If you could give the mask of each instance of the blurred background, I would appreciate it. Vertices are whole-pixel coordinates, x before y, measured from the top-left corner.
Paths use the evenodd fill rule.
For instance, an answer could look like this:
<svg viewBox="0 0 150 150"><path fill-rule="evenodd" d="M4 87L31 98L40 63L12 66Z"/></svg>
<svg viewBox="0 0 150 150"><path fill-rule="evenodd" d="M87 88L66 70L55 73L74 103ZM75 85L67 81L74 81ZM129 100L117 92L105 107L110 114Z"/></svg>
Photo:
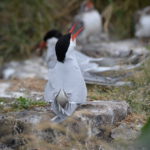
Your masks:
<svg viewBox="0 0 150 150"><path fill-rule="evenodd" d="M35 46L43 37L46 31L52 28L56 28L62 30L60 31L66 32L71 22L73 17L79 9L80 5L84 0L61 0L63 1L57 0L21 0L23 1L16 0L10 1L12 0L0 0L0 16L1 20L0 27L0 64L13 58L17 59L21 59L30 56L31 52ZM110 18L108 24L108 30L112 38L116 39L116 38L120 39L133 37L134 29L134 15L136 11L149 5L150 5L150 0L126 0L122 1L118 0L93 0L96 7L105 17L105 19Z"/></svg>
<svg viewBox="0 0 150 150"><path fill-rule="evenodd" d="M94 85L98 82L94 82L93 85L87 85L88 91L88 101L99 100L104 100L107 106L107 101L114 100L114 103L125 101L130 108L125 119L110 127L110 125L92 130L98 132L100 139L92 138L87 140L87 143L95 145L102 143L109 142L110 150L112 150L112 143L116 146L118 144L127 146L138 137L138 141L135 145L138 143L149 146L147 150L150 149L149 140L150 138L150 119L148 119L150 115L150 61L149 57L150 43L141 38L135 38L135 13L140 10L150 5L150 0L93 0L95 7L101 14L103 18L103 30L109 37L109 41L104 41L103 45L97 45L102 49L102 53L109 52L104 58L104 63L96 63L98 68L91 70L94 72L92 77L95 77L95 73L105 83L112 81L108 84ZM10 113L8 116L13 114L13 121L18 119L16 113L18 112L20 118L31 116L31 120L35 123L33 118L34 114L41 117L38 112L47 112L46 117L49 116L49 111L47 111L48 104L43 101L36 101L38 100L42 100L46 81L44 77L47 76L48 67L44 65L43 61L40 56L38 59L30 58L35 55L36 46L40 42L47 31L54 28L59 30L63 33L67 33L71 25L74 17L79 11L81 5L84 0L0 0L0 73L9 74L13 73L9 77L0 79L0 104L1 114L5 116ZM1 117L0 122L1 126L0 131L0 140L3 139L4 143L14 146L14 143L20 148L21 142L17 145L16 143L10 142L16 136L18 141L20 134L25 133L25 139L27 138L27 134L34 134L31 132L27 133L23 131L27 128L19 123L17 124L22 131L15 135L12 131L14 123L13 124L10 118L10 127L5 124L5 120ZM81 131L81 137L77 135L75 130L75 134L70 133L73 139L68 136L66 140L62 141L64 150L66 150L66 145L71 148L76 142L78 147L88 149L83 141L84 139ZM44 124L42 128L37 127L37 131L40 130L45 133L40 137L44 137L43 143L40 143L37 139L37 134L33 139L33 147L37 145L38 141L42 146L41 150L45 144L45 139L51 139L50 135L54 136L53 126L47 125ZM62 147L55 136L54 139L58 142L48 145L53 148L57 146L62 150ZM103 67L110 68L109 70L97 72L94 70L103 69ZM121 65L122 66L118 69L111 69L112 67ZM19 113L19 111L29 112L24 117L24 113ZM129 84L115 84L118 81L122 81L118 83L131 83ZM116 128L116 134L112 134L112 130ZM95 54L103 58L100 53L98 55L96 50ZM60 130L58 137L61 135L63 130ZM80 58L90 59L84 56ZM68 125L66 121L65 130ZM13 60L20 60L14 63ZM14 95L19 97L16 100ZM30 110L34 110L36 112L30 112ZM57 130L62 128L55 127ZM90 65L84 65L90 68ZM11 137L10 139L8 138L10 133ZM90 52L96 49L92 47L93 48ZM113 113L119 115L121 113ZM105 110L106 113L110 111ZM68 138L70 142L68 145ZM114 86L112 83L114 80Z"/></svg>

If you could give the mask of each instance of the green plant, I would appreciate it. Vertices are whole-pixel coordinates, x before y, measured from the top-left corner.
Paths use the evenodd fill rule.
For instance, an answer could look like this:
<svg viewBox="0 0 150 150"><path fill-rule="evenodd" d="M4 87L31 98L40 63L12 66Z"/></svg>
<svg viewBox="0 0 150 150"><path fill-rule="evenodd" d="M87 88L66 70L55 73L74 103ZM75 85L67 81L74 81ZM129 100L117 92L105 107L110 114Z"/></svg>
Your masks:
<svg viewBox="0 0 150 150"><path fill-rule="evenodd" d="M13 107L15 108L22 109L26 109L36 106L46 106L47 104L47 103L41 100L39 101L32 100L27 98L21 97L20 97L16 99L16 102Z"/></svg>
<svg viewBox="0 0 150 150"><path fill-rule="evenodd" d="M143 147L144 147L145 150L149 150L150 149L150 145L149 141L150 137L150 117L148 120L141 130L141 134L138 139L136 145Z"/></svg>

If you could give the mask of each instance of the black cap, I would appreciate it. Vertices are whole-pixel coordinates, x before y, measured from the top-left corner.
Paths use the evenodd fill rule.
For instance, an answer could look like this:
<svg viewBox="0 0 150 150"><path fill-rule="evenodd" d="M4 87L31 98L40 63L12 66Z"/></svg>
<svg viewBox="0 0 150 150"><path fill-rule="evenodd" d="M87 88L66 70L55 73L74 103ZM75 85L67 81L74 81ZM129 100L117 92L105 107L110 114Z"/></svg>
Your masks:
<svg viewBox="0 0 150 150"><path fill-rule="evenodd" d="M62 35L61 32L60 32L57 30L53 29L53 30L48 31L45 35L43 39L45 42L49 39L54 37L59 39Z"/></svg>
<svg viewBox="0 0 150 150"><path fill-rule="evenodd" d="M61 37L60 38L57 42L55 48L57 59L58 61L63 63L65 59L66 53L69 47L70 43L71 34L69 34L71 33L67 34Z"/></svg>

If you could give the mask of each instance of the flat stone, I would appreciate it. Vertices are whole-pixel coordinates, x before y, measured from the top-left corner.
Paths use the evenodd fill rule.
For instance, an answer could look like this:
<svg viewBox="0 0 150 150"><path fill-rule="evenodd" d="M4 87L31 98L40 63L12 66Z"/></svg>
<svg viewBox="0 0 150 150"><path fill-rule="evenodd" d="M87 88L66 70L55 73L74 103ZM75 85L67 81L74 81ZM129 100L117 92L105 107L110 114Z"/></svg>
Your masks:
<svg viewBox="0 0 150 150"><path fill-rule="evenodd" d="M116 122L123 120L127 115L130 112L128 103L125 101L118 101L114 100L108 101L96 100L98 101L90 101L85 104L84 104L76 111L75 116L79 116L78 117L83 119L84 121L86 118L90 118L88 119L95 117L95 119L99 119L97 121L98 125L105 124L114 124ZM99 121L100 119L100 123ZM91 113L88 113L89 112Z"/></svg>
<svg viewBox="0 0 150 150"><path fill-rule="evenodd" d="M126 123L123 123L121 124L117 127L113 129L112 128L111 136L113 139L118 140L125 140L123 141L131 140L135 140L140 134L140 130L142 127L142 125L138 125L138 126L134 124L130 124L130 125Z"/></svg>

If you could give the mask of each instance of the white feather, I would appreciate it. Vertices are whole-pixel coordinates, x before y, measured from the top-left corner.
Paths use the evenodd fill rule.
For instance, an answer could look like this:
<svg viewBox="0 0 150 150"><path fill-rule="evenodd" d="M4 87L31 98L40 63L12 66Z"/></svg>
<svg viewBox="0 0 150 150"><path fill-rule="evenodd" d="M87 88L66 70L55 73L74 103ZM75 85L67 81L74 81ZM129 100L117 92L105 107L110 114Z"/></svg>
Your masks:
<svg viewBox="0 0 150 150"><path fill-rule="evenodd" d="M141 16L141 18L139 20L139 22L136 26L136 34L135 32L136 37L150 37L150 15L145 15Z"/></svg>
<svg viewBox="0 0 150 150"><path fill-rule="evenodd" d="M102 30L102 19L100 13L96 10L90 10L92 11L84 12L82 13L77 15L75 18L75 22L83 22L84 29L82 33L80 34L78 39L84 40L88 37L92 35L96 35L100 34L100 33Z"/></svg>
<svg viewBox="0 0 150 150"><path fill-rule="evenodd" d="M61 90L59 89L63 89L70 98L71 102L82 103L83 103L86 101L86 97L87 93L86 86L79 66L77 62L76 57L74 53L74 43L71 43L71 44L66 54L65 63L57 62L54 68L49 68L49 78L45 91L45 100L50 102L54 101L55 98L57 93Z"/></svg>

